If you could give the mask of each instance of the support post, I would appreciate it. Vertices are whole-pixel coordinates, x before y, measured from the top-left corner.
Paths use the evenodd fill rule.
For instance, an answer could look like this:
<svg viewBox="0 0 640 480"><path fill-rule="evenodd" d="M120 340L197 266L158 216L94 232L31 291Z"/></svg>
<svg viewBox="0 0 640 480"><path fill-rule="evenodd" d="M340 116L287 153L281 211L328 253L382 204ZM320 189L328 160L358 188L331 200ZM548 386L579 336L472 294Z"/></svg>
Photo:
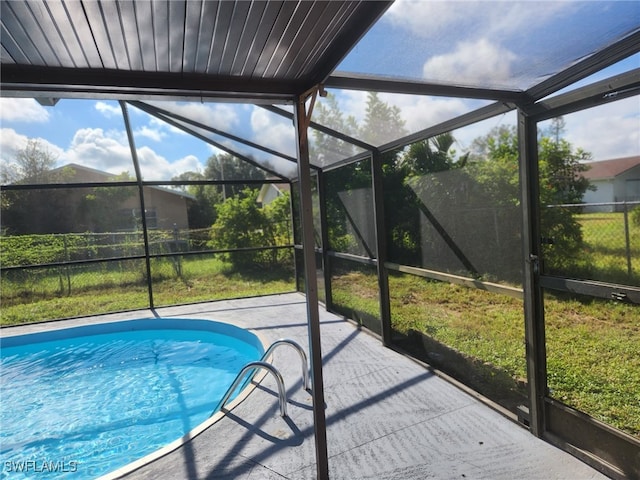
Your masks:
<svg viewBox="0 0 640 480"><path fill-rule="evenodd" d="M139 165L135 143L132 132L126 104L124 101L119 101L122 111L133 163L137 181L140 204L141 212L141 226L142 226L146 268L149 304L149 309L154 309L154 303L151 271L149 242L144 194L144 190L142 182L142 177Z"/></svg>
<svg viewBox="0 0 640 480"><path fill-rule="evenodd" d="M296 212L294 197L293 193L294 183L289 181L290 191L290 196L289 200L291 216L291 222L292 234L291 238L293 246L293 259L295 282L296 291L298 290L300 283L300 274L298 266L297 255L296 247L295 246L297 241L296 234L296 228L297 210Z"/></svg>
<svg viewBox="0 0 640 480"><path fill-rule="evenodd" d="M317 480L323 480L329 479L325 411L322 371L322 355L321 350L317 279L313 230L313 219L308 134L308 128L317 90L297 98L295 113L295 124L297 139L298 172L300 193L300 215L305 273L305 288L307 307L313 407L316 456ZM306 101L310 97L311 103L307 112Z"/></svg>
<svg viewBox="0 0 640 480"><path fill-rule="evenodd" d="M544 399L547 391L545 331L544 318L543 295L540 283L541 257L539 222L540 214L538 188L538 180L539 176L537 146L537 130L536 123L522 111L518 111L518 121L519 157L522 214L522 233L524 264L524 276L523 280L526 356L529 396L529 421L531 433L541 438L546 428Z"/></svg>
<svg viewBox="0 0 640 480"><path fill-rule="evenodd" d="M328 310L334 309L333 308L331 277L331 260L328 253L330 247L329 243L328 228L326 201L326 183L327 181L325 172L320 171L317 173L318 183L319 211L320 220L321 242L323 276L325 292L325 305Z"/></svg>
<svg viewBox="0 0 640 480"><path fill-rule="evenodd" d="M384 213L384 202L382 168L382 155L378 150L372 151L371 162L372 180L376 241L376 248L377 270L379 290L379 296L382 341L385 346L390 346L392 342L392 337L388 274L385 264L387 259L386 229Z"/></svg>

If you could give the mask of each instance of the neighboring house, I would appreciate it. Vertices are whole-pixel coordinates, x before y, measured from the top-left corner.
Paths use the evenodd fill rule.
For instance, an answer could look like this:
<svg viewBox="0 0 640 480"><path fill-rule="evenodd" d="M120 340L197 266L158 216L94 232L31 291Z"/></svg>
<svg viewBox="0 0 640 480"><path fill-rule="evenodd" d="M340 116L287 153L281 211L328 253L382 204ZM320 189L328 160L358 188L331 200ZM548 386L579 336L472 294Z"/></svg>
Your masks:
<svg viewBox="0 0 640 480"><path fill-rule="evenodd" d="M267 184L263 184L257 198L257 201L260 206L265 206L269 204L274 200L285 193L290 191L290 185L286 183L271 183Z"/></svg>
<svg viewBox="0 0 640 480"><path fill-rule="evenodd" d="M584 203L640 202L640 156L634 156L588 163L590 169L583 174L597 190L593 191L588 190L583 197ZM622 210L622 206L608 205L584 207L586 212L601 211L606 211L610 212Z"/></svg>
<svg viewBox="0 0 640 480"><path fill-rule="evenodd" d="M146 215L147 227L151 229L189 229L187 210L189 201L196 200L193 196L184 192L167 188L154 186L144 186L143 190ZM118 222L119 230L135 230L141 218L141 212L138 191L137 187L116 187L130 190L123 196L120 204L108 206L120 216ZM55 170L63 171L65 183L97 183L114 181L117 175L75 164L69 164Z"/></svg>

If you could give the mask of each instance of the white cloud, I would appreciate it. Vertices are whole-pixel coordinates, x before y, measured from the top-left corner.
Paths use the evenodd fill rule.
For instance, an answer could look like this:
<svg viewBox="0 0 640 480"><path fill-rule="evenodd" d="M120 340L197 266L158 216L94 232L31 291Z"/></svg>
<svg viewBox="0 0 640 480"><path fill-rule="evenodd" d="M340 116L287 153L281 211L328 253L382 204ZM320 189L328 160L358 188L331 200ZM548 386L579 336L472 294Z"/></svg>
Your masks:
<svg viewBox="0 0 640 480"><path fill-rule="evenodd" d="M470 4L465 2L464 6L461 2L430 2L411 0L396 0L389 9L384 18L396 27L408 29L412 33L421 37L427 37L436 36L450 28L450 25L461 18L459 10L462 7L469 8Z"/></svg>
<svg viewBox="0 0 640 480"><path fill-rule="evenodd" d="M215 146L210 144L206 144L206 146L207 150L211 152L211 155L220 155L225 153L224 151Z"/></svg>
<svg viewBox="0 0 640 480"><path fill-rule="evenodd" d="M67 163L74 163L116 174L126 171L133 175L134 170L131 158L131 152L128 144L122 136L113 132L111 134L100 128L85 128L77 131L74 136L70 145L64 156Z"/></svg>
<svg viewBox="0 0 640 480"><path fill-rule="evenodd" d="M188 155L171 163L171 177L187 171L202 171L202 165L199 160L195 155Z"/></svg>
<svg viewBox="0 0 640 480"><path fill-rule="evenodd" d="M151 128L147 126L143 126L134 131L134 136L140 136L148 138L154 141L159 142L167 136L167 133L160 130L156 128Z"/></svg>
<svg viewBox="0 0 640 480"><path fill-rule="evenodd" d="M638 96L565 116L565 137L575 148L579 147L592 154L594 160L604 160L629 156L640 155L640 110Z"/></svg>
<svg viewBox="0 0 640 480"><path fill-rule="evenodd" d="M238 112L230 105L219 104L186 103L174 102L150 101L149 104L168 111L223 131L231 131L240 124ZM176 134L184 136L188 134L182 130L169 124L162 120L138 109L134 107L130 110L141 113L148 118L148 127L143 127L136 132L139 134L144 135L156 141L163 139L166 133ZM197 132L206 133L198 128L187 124L186 126L192 128Z"/></svg>
<svg viewBox="0 0 640 480"><path fill-rule="evenodd" d="M99 128L85 128L77 131L68 150L64 154L64 163L75 163L111 173L118 174L127 171L131 176L135 173L130 148L125 135L121 132L113 131L106 132ZM188 155L171 162L148 146L141 146L136 151L143 178L147 180L168 180L177 175L186 171L194 171L201 170L202 166L196 156Z"/></svg>
<svg viewBox="0 0 640 480"><path fill-rule="evenodd" d="M397 28L405 29L420 38L439 39L443 37L450 38L450 32L459 38L461 32L466 32L471 39L475 31L487 37L503 37L531 28L535 25L541 25L561 14L562 10L574 8L570 2L514 2L509 0L499 1L436 1L414 0L396 0L387 13L384 18Z"/></svg>
<svg viewBox="0 0 640 480"><path fill-rule="evenodd" d="M401 116L406 122L406 127L409 132L416 132L439 124L445 121L456 117L473 109L470 105L470 102L462 99L454 98L401 95L395 95L381 94L380 98L391 105L399 106L401 112Z"/></svg>
<svg viewBox="0 0 640 480"><path fill-rule="evenodd" d="M155 117L149 116L149 124L152 129L159 131L165 130L170 133L184 136L188 135L186 132Z"/></svg>
<svg viewBox="0 0 640 480"><path fill-rule="evenodd" d="M116 103L109 103L101 101L97 101L95 105L95 109L106 117L111 118L117 117L122 118L122 110L120 106Z"/></svg>
<svg viewBox="0 0 640 480"><path fill-rule="evenodd" d="M202 166L194 155L188 155L175 161L171 162L150 148L145 146L137 149L137 154L142 176L146 180L168 180L177 175L186 171L197 171L202 170Z"/></svg>
<svg viewBox="0 0 640 480"><path fill-rule="evenodd" d="M487 39L481 39L476 42L462 42L458 44L455 51L445 54L432 57L424 64L423 74L426 79L445 79L460 84L476 84L486 82L493 84L506 83L511 75L511 64L518 58L515 54L507 49L495 44L490 43Z"/></svg>
<svg viewBox="0 0 640 480"><path fill-rule="evenodd" d="M278 118L264 109L254 106L251 116L250 122L252 130L252 138L254 142L282 153L292 156L296 155L295 146L295 131L292 124L289 120L282 118Z"/></svg>
<svg viewBox="0 0 640 480"><path fill-rule="evenodd" d="M432 81L471 85L512 86L516 83L525 86L534 79L528 78L538 69L546 74L555 67L553 59L540 52L542 46L549 44L551 38L557 38L558 21L575 22L577 13L583 7L581 2L552 1L436 1L396 0L384 18L399 38L405 38L406 52L397 52L400 66L410 58L412 66L423 64L422 78ZM534 41L527 41L522 31L527 32ZM532 62L537 66L532 72Z"/></svg>
<svg viewBox="0 0 640 480"><path fill-rule="evenodd" d="M26 145L28 140L27 136L17 133L14 129L8 128L2 128L0 131L0 157L3 167L8 164L13 162L19 150L23 149Z"/></svg>
<svg viewBox="0 0 640 480"><path fill-rule="evenodd" d="M343 118L347 118L349 116L353 116L360 125L363 122L366 116L366 105L368 92L362 91L352 91L349 90L341 92L338 98L339 106L343 113Z"/></svg>
<svg viewBox="0 0 640 480"><path fill-rule="evenodd" d="M147 102L150 104L204 124L218 129L228 131L239 124L239 117L232 105L224 104L183 103L175 102ZM163 124L165 122L158 122Z"/></svg>
<svg viewBox="0 0 640 480"><path fill-rule="evenodd" d="M49 111L35 100L31 98L0 98L0 121L20 122L31 123L44 123L49 121L50 117Z"/></svg>

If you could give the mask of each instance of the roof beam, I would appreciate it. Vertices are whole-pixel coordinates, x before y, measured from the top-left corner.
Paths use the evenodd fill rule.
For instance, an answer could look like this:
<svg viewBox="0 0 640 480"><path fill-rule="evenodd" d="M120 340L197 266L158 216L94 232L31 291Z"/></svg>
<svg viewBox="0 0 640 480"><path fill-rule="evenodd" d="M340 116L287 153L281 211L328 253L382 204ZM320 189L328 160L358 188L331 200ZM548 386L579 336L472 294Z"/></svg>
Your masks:
<svg viewBox="0 0 640 480"><path fill-rule="evenodd" d="M514 109L516 105L502 102L497 102L459 116L450 120L441 123L401 138L378 147L381 152L385 153L425 139L451 131L508 112Z"/></svg>
<svg viewBox="0 0 640 480"><path fill-rule="evenodd" d="M245 139L241 137L231 134L178 114L162 108L142 102L131 101L130 104L152 115L158 113L175 119L201 129L243 144L261 151L284 159L294 163L298 162L296 158L275 150Z"/></svg>
<svg viewBox="0 0 640 480"><path fill-rule="evenodd" d="M308 122L310 127L321 132L366 150L371 151L375 150L376 147L360 140L325 126L316 122ZM289 119L293 119L294 115L291 113L274 106L264 105L259 105L263 108L269 111L277 114Z"/></svg>
<svg viewBox="0 0 640 480"><path fill-rule="evenodd" d="M536 101L554 93L605 68L614 64L636 53L640 52L640 31L638 31L593 54L556 74L532 87L526 93Z"/></svg>
<svg viewBox="0 0 640 480"><path fill-rule="evenodd" d="M8 64L3 64L0 88L2 96L26 96L42 98L92 98L143 99L150 98L229 101L284 103L293 103L295 96L305 89L306 85L297 80L286 80L260 79L244 77L224 77L199 74L156 72L142 72L102 69L57 68Z"/></svg>
<svg viewBox="0 0 640 480"><path fill-rule="evenodd" d="M516 108L515 105L501 102L496 102L455 118L398 139L378 147L373 147L372 151L380 153L384 153L405 147L406 146L438 135L444 133L502 114L506 113ZM360 153L324 168L323 171L330 171L343 166L362 160L371 155L369 151Z"/></svg>
<svg viewBox="0 0 640 480"><path fill-rule="evenodd" d="M148 113L172 126L181 130L188 134L193 136L209 144L242 161L244 161L286 182L291 180L272 169L224 145L193 130L179 121L159 112L146 112Z"/></svg>
<svg viewBox="0 0 640 480"><path fill-rule="evenodd" d="M516 103L525 103L531 100L523 91L480 88L469 86L459 86L408 80L393 80L374 75L355 74L340 72L336 72L327 79L324 86L328 88L335 88L364 91L374 91L401 94L438 96L477 99L484 99Z"/></svg>
<svg viewBox="0 0 640 480"><path fill-rule="evenodd" d="M525 109L527 115L533 117L536 121L540 121L566 114L640 94L640 67L628 72L608 78L590 85L559 95L542 100Z"/></svg>

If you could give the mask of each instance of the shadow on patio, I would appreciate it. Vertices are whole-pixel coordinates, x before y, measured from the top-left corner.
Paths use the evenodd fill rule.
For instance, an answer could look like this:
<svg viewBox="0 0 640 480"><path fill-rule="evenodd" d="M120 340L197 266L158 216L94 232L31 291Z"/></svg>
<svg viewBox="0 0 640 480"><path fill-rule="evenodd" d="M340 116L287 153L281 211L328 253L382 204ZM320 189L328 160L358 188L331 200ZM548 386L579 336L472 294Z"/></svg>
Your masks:
<svg viewBox="0 0 640 480"><path fill-rule="evenodd" d="M378 340L351 323L321 309L321 322L329 463L331 479L456 478L528 479L605 478L582 462L531 435L523 428L408 358L381 346ZM247 479L261 478L313 479L316 473L311 396L302 388L298 359L293 351L285 349L276 353L273 362L284 376L289 402L289 416L284 419L278 415L277 395L273 380L269 377L242 403L216 424L174 452L124 477L128 479L222 478ZM306 307L301 294L286 295L162 309L161 316L189 316L228 321L249 329L259 330L270 342L286 336L305 346L307 341Z"/></svg>

